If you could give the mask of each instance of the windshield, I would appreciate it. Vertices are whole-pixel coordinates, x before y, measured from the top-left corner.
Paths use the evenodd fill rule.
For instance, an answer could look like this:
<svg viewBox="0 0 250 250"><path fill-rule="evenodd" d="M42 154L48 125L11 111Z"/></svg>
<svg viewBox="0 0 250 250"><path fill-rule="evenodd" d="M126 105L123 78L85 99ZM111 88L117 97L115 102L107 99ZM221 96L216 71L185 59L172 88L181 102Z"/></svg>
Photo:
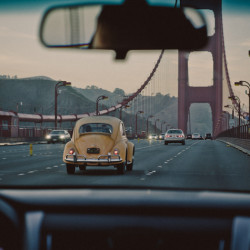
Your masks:
<svg viewBox="0 0 250 250"><path fill-rule="evenodd" d="M99 133L106 133L111 134L113 130L111 125L107 124L99 123L101 124L97 123L88 123L90 124L85 124L80 127L79 132L80 133L86 133L90 132Z"/></svg>
<svg viewBox="0 0 250 250"><path fill-rule="evenodd" d="M182 131L180 130L170 130L166 132L169 134L182 134Z"/></svg>
<svg viewBox="0 0 250 250"><path fill-rule="evenodd" d="M207 23L209 42L205 47L197 51L159 50L132 50L127 53L125 60L115 60L116 56L115 51L78 48L48 48L43 45L39 36L41 20L46 10L53 6L66 5L69 1L4 1L0 2L0 175L0 186L79 187L104 187L177 189L250 191L249 171L250 161L250 127L249 123L250 73L250 4L245 1L223 0L221 6L213 1L182 1L186 2L197 2L197 7ZM61 35L59 25L57 30L60 35L75 38L85 32L77 29L71 30L69 24ZM158 5L162 3L180 6L180 1L150 0L149 3ZM74 16L74 11L70 9L73 17L72 22L86 22L88 16ZM86 24L87 39L91 39L88 27L95 28L93 24ZM51 134L64 134L64 130L69 132L62 136L47 136ZM93 1L72 1L76 3ZM66 20L66 15L59 15ZM159 136L167 133L173 135Z"/></svg>
<svg viewBox="0 0 250 250"><path fill-rule="evenodd" d="M52 131L51 134L52 135L64 134L64 131Z"/></svg>

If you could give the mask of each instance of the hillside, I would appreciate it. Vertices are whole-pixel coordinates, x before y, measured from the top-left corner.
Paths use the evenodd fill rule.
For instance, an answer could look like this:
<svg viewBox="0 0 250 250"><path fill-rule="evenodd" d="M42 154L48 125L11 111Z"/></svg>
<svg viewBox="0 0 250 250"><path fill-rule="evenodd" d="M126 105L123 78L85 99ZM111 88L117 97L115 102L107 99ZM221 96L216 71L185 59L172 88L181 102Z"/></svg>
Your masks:
<svg viewBox="0 0 250 250"><path fill-rule="evenodd" d="M55 90L56 81L51 80L46 77L33 77L24 79L0 79L0 90L1 94L0 105L0 109L6 111L10 110L22 113L39 113L49 115L54 114ZM103 95L110 97L106 100L100 102L99 109L113 106L122 101L124 97L116 92L112 92L93 86L83 89L72 87L60 87L58 98L58 114L64 115L71 114L80 114L90 112L94 112L96 107L96 100L98 96ZM144 114L138 117L138 131L146 130L146 120L149 115L155 115L149 124L150 131L154 131L155 118L159 118L161 122L156 122L159 130L163 121L173 127L177 127L178 99L169 95L163 95L159 93L155 96L142 96L138 98L137 105L137 110L144 110ZM194 104L191 110L191 126L192 132L198 132L203 134L207 132L211 132L211 111L208 105L207 106ZM131 106L122 116L126 126L135 128L135 110ZM117 111L109 115L118 116L121 114ZM165 130L166 126L165 124L162 129ZM150 107L146 103L150 103Z"/></svg>
<svg viewBox="0 0 250 250"><path fill-rule="evenodd" d="M10 110L17 111L21 113L29 113L54 114L55 96L55 87L56 81L51 80L37 79L7 79L3 80L0 80L0 93L1 91L0 108L3 110ZM85 97L77 92L74 88L68 87L59 87L58 104L58 114L71 114L88 112L89 109L95 110L95 104Z"/></svg>

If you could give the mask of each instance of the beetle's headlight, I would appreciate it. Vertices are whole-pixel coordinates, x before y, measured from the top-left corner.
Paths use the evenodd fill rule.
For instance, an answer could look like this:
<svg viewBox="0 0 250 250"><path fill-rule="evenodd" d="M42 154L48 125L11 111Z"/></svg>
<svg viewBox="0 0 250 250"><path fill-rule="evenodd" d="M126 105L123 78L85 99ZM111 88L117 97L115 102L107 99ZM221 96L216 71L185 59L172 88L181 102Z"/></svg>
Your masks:
<svg viewBox="0 0 250 250"><path fill-rule="evenodd" d="M51 135L46 135L46 139L51 139Z"/></svg>
<svg viewBox="0 0 250 250"><path fill-rule="evenodd" d="M65 139L65 136L64 135L60 135L60 139Z"/></svg>

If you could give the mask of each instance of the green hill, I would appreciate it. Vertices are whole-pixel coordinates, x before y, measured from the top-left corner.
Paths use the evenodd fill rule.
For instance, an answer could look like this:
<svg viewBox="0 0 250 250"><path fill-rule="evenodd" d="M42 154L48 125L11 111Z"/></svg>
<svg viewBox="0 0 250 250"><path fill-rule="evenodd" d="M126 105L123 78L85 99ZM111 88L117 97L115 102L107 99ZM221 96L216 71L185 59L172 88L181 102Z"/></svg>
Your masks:
<svg viewBox="0 0 250 250"><path fill-rule="evenodd" d="M34 77L22 79L0 79L0 90L1 94L0 105L0 109L6 111L17 111L20 113L27 113L31 114L38 113L48 115L54 115L55 97L55 84L58 83L45 76L41 77ZM139 96L135 106L131 105L132 107L123 112L122 117L126 126L135 128L135 113L139 110L143 110L144 114L138 116L138 131L146 130L146 121L149 115L155 116L149 121L150 130L154 131L155 118L161 119L157 124L158 129L161 129L161 123L165 122L173 127L177 127L178 99L169 95L163 95L159 93L155 96ZM98 96L103 95L108 96L108 99L99 102L99 110L113 106L120 102L124 99L123 90L111 92L95 86L89 86L84 89L69 86L69 87L59 87L58 104L58 114L64 115L75 114L81 114L89 112L94 112L96 108L96 100ZM203 134L212 130L211 125L211 111L208 105L193 104L191 111L191 132L198 132ZM109 115L120 117L119 110ZM166 124L162 127L165 131Z"/></svg>

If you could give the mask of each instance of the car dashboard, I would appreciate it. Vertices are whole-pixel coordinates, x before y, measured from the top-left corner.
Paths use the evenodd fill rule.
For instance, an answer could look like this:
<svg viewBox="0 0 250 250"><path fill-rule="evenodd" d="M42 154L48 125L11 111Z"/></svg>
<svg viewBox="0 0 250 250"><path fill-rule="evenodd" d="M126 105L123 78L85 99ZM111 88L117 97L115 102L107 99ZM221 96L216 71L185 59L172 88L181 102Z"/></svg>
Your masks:
<svg viewBox="0 0 250 250"><path fill-rule="evenodd" d="M59 249L168 249L176 250L183 249L215 249L219 250L228 249L238 250L249 249L250 207L250 194L207 191L186 191L127 189L78 189L6 189L0 191L0 219L1 223L0 249L50 250Z"/></svg>

